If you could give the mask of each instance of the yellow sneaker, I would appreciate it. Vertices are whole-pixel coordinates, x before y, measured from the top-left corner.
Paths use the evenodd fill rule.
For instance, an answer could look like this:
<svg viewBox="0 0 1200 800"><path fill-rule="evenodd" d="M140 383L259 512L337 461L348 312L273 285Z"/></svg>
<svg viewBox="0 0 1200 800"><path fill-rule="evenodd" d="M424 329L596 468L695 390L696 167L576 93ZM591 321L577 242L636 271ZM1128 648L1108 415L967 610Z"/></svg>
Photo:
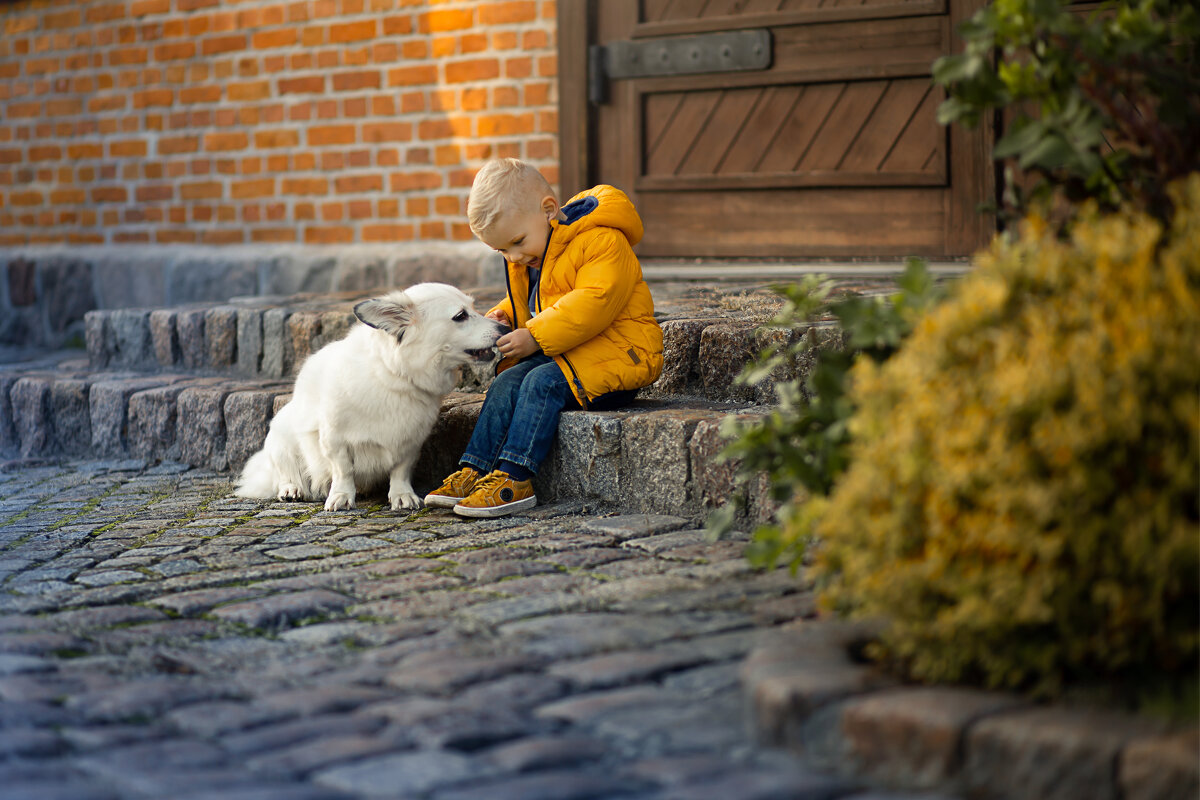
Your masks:
<svg viewBox="0 0 1200 800"><path fill-rule="evenodd" d="M481 477L481 473L470 467L463 467L446 478L441 486L425 496L424 501L426 506L451 508L469 495Z"/></svg>
<svg viewBox="0 0 1200 800"><path fill-rule="evenodd" d="M532 480L516 481L503 471L495 470L479 480L469 495L453 507L454 513L467 517L484 518L494 518L531 508L536 505L537 500L532 488Z"/></svg>

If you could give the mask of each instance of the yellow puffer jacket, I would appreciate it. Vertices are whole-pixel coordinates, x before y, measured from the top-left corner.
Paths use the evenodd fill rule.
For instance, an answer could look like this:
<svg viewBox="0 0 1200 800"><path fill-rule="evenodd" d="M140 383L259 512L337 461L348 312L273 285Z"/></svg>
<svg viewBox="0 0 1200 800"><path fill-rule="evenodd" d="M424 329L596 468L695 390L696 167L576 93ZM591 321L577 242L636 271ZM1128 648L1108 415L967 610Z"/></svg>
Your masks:
<svg viewBox="0 0 1200 800"><path fill-rule="evenodd" d="M662 370L662 331L654 317L653 300L632 247L641 239L644 227L632 203L621 190L603 184L576 195L561 209L568 221L553 220L532 312L529 306L529 277L527 268L507 263L508 296L492 310L503 310L516 327L527 327L543 352L555 359L581 405L607 392L645 387L657 379ZM517 362L508 358L498 365L499 372Z"/></svg>

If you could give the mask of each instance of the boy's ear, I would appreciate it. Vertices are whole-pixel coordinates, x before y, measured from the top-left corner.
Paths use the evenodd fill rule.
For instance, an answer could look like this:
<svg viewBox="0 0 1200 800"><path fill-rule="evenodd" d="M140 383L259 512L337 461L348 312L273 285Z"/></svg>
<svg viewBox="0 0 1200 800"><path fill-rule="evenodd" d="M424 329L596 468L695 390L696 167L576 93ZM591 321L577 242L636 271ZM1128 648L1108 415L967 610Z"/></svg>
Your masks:
<svg viewBox="0 0 1200 800"><path fill-rule="evenodd" d="M412 323L415 310L414 303L403 293L395 293L384 297L374 298L361 302L354 307L355 316L365 324L395 337L397 341L401 341L407 327Z"/></svg>
<svg viewBox="0 0 1200 800"><path fill-rule="evenodd" d="M552 196L547 195L547 196L543 198L541 205L543 212L547 215L550 220L556 217L559 211L559 206L557 200Z"/></svg>

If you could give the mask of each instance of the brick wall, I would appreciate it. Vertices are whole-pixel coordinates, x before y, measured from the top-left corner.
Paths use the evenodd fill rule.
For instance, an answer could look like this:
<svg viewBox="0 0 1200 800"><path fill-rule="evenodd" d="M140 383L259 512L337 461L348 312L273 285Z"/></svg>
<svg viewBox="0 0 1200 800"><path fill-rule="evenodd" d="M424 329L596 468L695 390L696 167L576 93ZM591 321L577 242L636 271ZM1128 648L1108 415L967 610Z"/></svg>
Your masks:
<svg viewBox="0 0 1200 800"><path fill-rule="evenodd" d="M24 0L0 3L0 245L339 244L471 239L465 220L466 195L475 170L490 156L517 156L533 162L556 184L558 155L554 0L306 0L300 3L271 0Z"/></svg>

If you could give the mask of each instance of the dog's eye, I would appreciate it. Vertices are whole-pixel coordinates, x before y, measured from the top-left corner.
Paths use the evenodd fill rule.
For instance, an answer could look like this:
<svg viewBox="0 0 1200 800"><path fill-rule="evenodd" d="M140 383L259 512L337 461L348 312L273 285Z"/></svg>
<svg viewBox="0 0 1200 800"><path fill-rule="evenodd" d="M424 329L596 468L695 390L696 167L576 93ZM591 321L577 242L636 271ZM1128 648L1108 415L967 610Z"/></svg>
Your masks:
<svg viewBox="0 0 1200 800"><path fill-rule="evenodd" d="M455 315L452 319L456 322L464 322L469 318L469 314L467 310L463 309Z"/></svg>

